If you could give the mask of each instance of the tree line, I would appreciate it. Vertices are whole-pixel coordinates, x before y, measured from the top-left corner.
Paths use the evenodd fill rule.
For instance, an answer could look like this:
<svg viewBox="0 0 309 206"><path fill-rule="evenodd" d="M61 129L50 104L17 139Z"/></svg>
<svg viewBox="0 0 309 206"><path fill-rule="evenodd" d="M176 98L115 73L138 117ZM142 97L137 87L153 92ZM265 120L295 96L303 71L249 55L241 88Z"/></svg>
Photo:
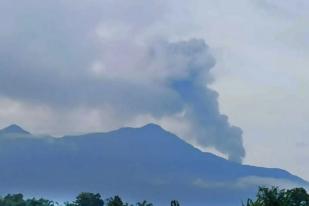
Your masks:
<svg viewBox="0 0 309 206"><path fill-rule="evenodd" d="M78 195L74 201L70 202L65 202L61 204L57 202L42 198L38 199L35 198L25 199L23 194L9 194L3 197L0 197L0 206L153 206L153 204L145 200L141 202L137 202L136 204L132 204L125 202L118 196L116 196L103 200L100 194L99 193L95 193L83 192ZM173 200L172 202L171 200L171 206L180 206L178 201L177 200Z"/></svg>
<svg viewBox="0 0 309 206"><path fill-rule="evenodd" d="M103 200L99 193L93 193L83 192L78 195L74 201L61 204L57 202L42 198L38 199L34 198L26 199L24 198L23 194L9 194L3 197L0 197L0 206L153 206L153 204L145 200L141 202L137 202L136 204L130 204L123 201L120 196L116 196ZM256 199L249 199L244 203L242 203L242 206L309 206L309 196L307 192L304 188L280 189L277 187L273 187L269 188L265 187L260 187L256 195ZM172 200L170 204L172 206L181 206L177 200Z"/></svg>
<svg viewBox="0 0 309 206"><path fill-rule="evenodd" d="M249 199L248 198L247 202L242 204L244 206L309 206L309 196L307 192L304 188L282 189L277 188L279 187L273 187L269 188L265 187L260 187L257 193L255 200Z"/></svg>

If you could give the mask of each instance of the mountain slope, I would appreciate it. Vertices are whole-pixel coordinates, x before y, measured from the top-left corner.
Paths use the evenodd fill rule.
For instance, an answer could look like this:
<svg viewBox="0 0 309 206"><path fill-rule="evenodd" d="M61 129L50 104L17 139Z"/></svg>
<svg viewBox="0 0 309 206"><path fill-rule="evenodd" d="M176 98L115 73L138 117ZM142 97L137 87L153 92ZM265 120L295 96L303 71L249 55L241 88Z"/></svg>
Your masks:
<svg viewBox="0 0 309 206"><path fill-rule="evenodd" d="M82 191L100 192L105 196L118 194L132 201L146 199L161 205L167 205L169 200L178 199L186 205L240 205L241 201L253 194L257 186L263 184L282 184L307 186L307 182L283 170L256 167L234 163L209 153L205 153L193 147L174 135L153 124L149 124L141 128L124 128L108 133L96 133L77 136L66 136L62 138L40 137L35 137L25 133L23 137L19 134L19 139L4 135L0 140L0 193L15 192L22 192L32 195L41 195L59 198L69 198Z"/></svg>
<svg viewBox="0 0 309 206"><path fill-rule="evenodd" d="M0 134L24 134L24 135L26 134L30 134L30 133L23 129L19 126L15 124L13 124L9 126L0 130Z"/></svg>

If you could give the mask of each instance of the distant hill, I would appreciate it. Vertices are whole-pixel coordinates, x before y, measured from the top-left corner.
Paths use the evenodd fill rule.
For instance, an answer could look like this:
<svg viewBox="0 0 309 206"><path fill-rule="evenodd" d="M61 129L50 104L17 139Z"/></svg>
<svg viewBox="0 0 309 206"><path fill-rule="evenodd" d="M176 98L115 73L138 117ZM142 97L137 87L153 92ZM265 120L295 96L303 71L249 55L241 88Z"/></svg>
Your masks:
<svg viewBox="0 0 309 206"><path fill-rule="evenodd" d="M241 205L241 201L253 196L258 185L309 186L306 181L283 170L243 165L226 160L213 154L200 151L171 133L154 124L150 124L140 128L124 128L106 133L95 133L76 136L66 136L61 138L43 137L34 136L17 125L10 126L0 131L0 194L5 194L9 192L22 192L29 195L43 196L52 198L65 199L71 198L81 191L100 192L104 198L117 194L130 201L134 201L146 199L158 205L168 205L171 199L177 199L184 205L194 206L217 205Z"/></svg>
<svg viewBox="0 0 309 206"><path fill-rule="evenodd" d="M19 126L15 124L14 124L12 125L11 125L7 127L0 130L0 135L3 134L30 134L30 133L26 131Z"/></svg>

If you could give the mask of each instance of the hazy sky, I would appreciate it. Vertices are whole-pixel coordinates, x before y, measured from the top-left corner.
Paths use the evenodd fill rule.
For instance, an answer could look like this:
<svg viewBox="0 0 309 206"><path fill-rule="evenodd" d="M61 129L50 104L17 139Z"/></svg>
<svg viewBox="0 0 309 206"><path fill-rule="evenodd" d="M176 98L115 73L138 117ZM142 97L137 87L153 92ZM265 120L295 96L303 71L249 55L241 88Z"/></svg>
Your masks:
<svg viewBox="0 0 309 206"><path fill-rule="evenodd" d="M49 133L57 135L94 131L105 131L124 126L139 126L149 122L155 122L202 147L211 147L238 162L246 153L244 163L272 167L280 167L309 179L309 168L306 163L309 158L308 120L309 86L309 26L309 3L304 0L285 1L273 0L257 0L215 1L201 0L185 1L167 0L163 1L121 0L61 0L47 1L31 0L24 2L13 0L1 0L0 5L0 80L0 126L16 123L35 133Z"/></svg>

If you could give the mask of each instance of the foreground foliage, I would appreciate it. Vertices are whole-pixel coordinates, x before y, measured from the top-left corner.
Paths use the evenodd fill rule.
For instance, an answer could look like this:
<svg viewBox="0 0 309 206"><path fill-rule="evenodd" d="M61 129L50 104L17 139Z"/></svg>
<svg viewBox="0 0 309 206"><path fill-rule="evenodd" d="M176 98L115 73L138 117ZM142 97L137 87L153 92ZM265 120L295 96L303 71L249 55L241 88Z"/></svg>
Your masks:
<svg viewBox="0 0 309 206"><path fill-rule="evenodd" d="M248 199L246 204L243 204L243 206L309 206L309 196L304 188L297 188L285 190L286 189L280 189L277 187L268 188L264 187L260 187L256 196L256 200Z"/></svg>
<svg viewBox="0 0 309 206"><path fill-rule="evenodd" d="M96 193L89 193L83 192L85 193L80 193L73 202L66 202L62 205L57 202L56 202L41 198L42 199L37 199L33 198L29 199L25 199L23 195L21 194L12 194L14 195L9 194L4 197L0 197L0 206L134 206L133 204L125 203L119 196L115 196L108 199L104 201L99 193L95 194ZM137 203L134 205L139 206L153 206L153 204L148 202L146 200Z"/></svg>
<svg viewBox="0 0 309 206"><path fill-rule="evenodd" d="M153 204L146 201L139 202L135 204L130 204L124 201L118 196L116 196L103 200L99 193L88 193L84 192L79 194L74 201L70 202L66 202L62 204L42 198L38 199L33 198L29 199L25 199L22 194L9 194L4 197L0 197L0 206L153 206ZM245 204L243 202L242 206L309 206L309 196L305 189L301 188L297 188L285 190L286 189L280 189L277 187L268 188L264 187L260 187L257 193L255 201L249 198ZM172 200L170 206L180 206L179 202L176 200Z"/></svg>

